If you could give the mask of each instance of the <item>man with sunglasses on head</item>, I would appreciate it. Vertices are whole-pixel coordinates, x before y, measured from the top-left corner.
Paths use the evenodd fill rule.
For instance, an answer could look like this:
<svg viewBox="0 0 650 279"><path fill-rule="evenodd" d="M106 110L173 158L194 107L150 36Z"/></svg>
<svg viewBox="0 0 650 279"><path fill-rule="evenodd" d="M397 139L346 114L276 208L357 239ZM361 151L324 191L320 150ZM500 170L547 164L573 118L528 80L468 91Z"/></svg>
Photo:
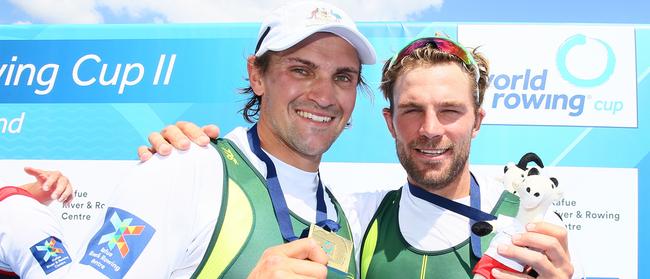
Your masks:
<svg viewBox="0 0 650 279"><path fill-rule="evenodd" d="M482 255L481 239L469 231L473 222L490 220L495 217L485 213L512 215L516 214L518 199L504 189L503 185L472 174L469 168L470 141L478 135L485 112L481 106L488 83L488 62L480 53L468 51L456 42L444 37L430 37L415 40L406 46L385 64L382 73L381 90L390 105L382 111L388 128L395 141L398 158L407 173L407 182L402 188L389 192L382 201L366 231L361 250L361 278L376 278L380 276L396 276L404 273L393 268L399 266L422 278L461 278L471 275L472 268ZM527 225L528 232L514 237L513 245L500 247L499 253L534 268L529 274L537 273L540 278L569 278L574 272L569 260L566 231L558 221L559 226L543 223ZM498 278L529 278L524 274L516 275L515 270L494 269L493 275ZM558 220L557 216L550 213L546 220Z"/></svg>
<svg viewBox="0 0 650 279"><path fill-rule="evenodd" d="M470 225L476 221L489 220L494 217L486 213L515 215L518 200L505 190L503 184L471 174L468 161L471 141L478 133L486 112L480 107L488 84L488 62L480 53L467 51L463 46L446 37L431 37L414 40L383 65L381 89L390 105L382 112L389 130L395 140L398 157L408 176L407 183L399 189L381 193L368 193L339 198L348 218L362 228L362 235L353 232L355 238L362 238L360 253L360 278L467 278L472 276L472 268L482 255L481 239L470 232ZM531 268L521 272L494 269L494 278L571 278L573 270L568 251L567 232L554 214L548 214L546 222L528 224L526 233L513 236L513 245L499 246L499 253ZM182 131L194 140L206 136L192 123L182 123L177 127L168 127L164 133L165 138L173 139L174 146L188 139L181 136ZM154 133L151 138L153 146L160 147L167 144L161 135ZM139 154L148 154L141 146Z"/></svg>

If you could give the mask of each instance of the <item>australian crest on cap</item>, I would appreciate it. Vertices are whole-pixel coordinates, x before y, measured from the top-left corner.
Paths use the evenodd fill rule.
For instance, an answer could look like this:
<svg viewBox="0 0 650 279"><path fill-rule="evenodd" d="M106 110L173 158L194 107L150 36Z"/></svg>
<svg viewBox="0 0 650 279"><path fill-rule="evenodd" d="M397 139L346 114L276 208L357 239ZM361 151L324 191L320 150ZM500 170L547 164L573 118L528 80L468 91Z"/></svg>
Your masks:
<svg viewBox="0 0 650 279"><path fill-rule="evenodd" d="M339 14L335 13L332 9L318 7L311 11L309 16L307 17L308 21L307 26L318 25L332 23L336 23L341 22L342 18Z"/></svg>

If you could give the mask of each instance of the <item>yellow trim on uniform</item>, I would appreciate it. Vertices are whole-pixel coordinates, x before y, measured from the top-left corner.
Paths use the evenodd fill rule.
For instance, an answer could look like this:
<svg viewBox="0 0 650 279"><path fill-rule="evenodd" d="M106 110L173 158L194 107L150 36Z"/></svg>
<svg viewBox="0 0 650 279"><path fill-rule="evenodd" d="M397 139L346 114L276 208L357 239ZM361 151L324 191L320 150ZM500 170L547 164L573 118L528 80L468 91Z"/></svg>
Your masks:
<svg viewBox="0 0 650 279"><path fill-rule="evenodd" d="M428 257L427 255L423 255L422 265L421 270L420 279L422 279L426 278L427 262Z"/></svg>
<svg viewBox="0 0 650 279"><path fill-rule="evenodd" d="M228 199L223 224L211 255L197 278L218 278L224 271L244 246L246 240L252 229L253 223L253 211L250 203L245 194L237 183L230 179L228 181ZM213 254L218 253L218 255Z"/></svg>
<svg viewBox="0 0 650 279"><path fill-rule="evenodd" d="M361 267L361 275L362 275L361 279L365 279L368 273L368 269L372 260L373 255L377 244L378 230L378 222L375 220L372 224L369 230L363 243L364 243L362 252Z"/></svg>

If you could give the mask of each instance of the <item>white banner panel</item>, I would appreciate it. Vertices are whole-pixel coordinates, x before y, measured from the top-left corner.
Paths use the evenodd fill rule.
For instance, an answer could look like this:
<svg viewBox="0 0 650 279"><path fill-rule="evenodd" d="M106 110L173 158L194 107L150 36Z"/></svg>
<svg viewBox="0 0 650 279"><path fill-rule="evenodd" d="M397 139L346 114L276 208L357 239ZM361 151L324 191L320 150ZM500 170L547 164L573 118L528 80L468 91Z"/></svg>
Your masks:
<svg viewBox="0 0 650 279"><path fill-rule="evenodd" d="M546 125L612 127L637 127L637 115L635 40L633 27L609 26L501 25L458 25L458 40L467 46L480 46L479 50L488 56L491 65L490 87L486 93L483 105L487 112L484 124Z"/></svg>

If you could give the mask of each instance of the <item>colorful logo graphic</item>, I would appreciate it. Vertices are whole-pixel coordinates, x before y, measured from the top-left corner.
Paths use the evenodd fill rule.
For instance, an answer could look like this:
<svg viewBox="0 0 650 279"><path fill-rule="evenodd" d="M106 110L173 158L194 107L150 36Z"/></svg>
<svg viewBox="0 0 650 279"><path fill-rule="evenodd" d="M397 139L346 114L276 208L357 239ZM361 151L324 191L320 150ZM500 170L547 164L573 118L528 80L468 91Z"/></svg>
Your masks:
<svg viewBox="0 0 650 279"><path fill-rule="evenodd" d="M320 8L314 8L316 9L312 10L308 18L309 19L320 22L321 24L326 23L332 23L339 22L343 19L342 18L339 14L335 13L332 9Z"/></svg>
<svg viewBox="0 0 650 279"><path fill-rule="evenodd" d="M125 236L136 236L141 234L145 227L144 225L134 226L130 225L134 218L127 218L122 221L115 211L109 220L115 229L115 231L104 235L100 238L99 244L108 243L107 245L111 251L116 247L118 247L121 256L124 257L129 253L129 247L125 239Z"/></svg>
<svg viewBox="0 0 650 279"><path fill-rule="evenodd" d="M62 242L57 238L53 236L50 236L38 242L30 248L32 254L38 262L43 269L46 274L48 274L70 263L71 263L71 259L64 246Z"/></svg>
<svg viewBox="0 0 650 279"><path fill-rule="evenodd" d="M39 251L44 251L43 260L43 261L47 261L51 258L63 253L63 249L61 248L55 247L56 241L53 237L48 240L44 241L42 246L35 246L36 250Z"/></svg>
<svg viewBox="0 0 650 279"><path fill-rule="evenodd" d="M596 87L606 82L610 77L614 71L616 62L616 58L612 49L607 43L599 39L593 39L581 34L572 36L562 43L558 50L556 58L556 64L559 72L563 79L579 87ZM577 46L584 45L587 43L587 39L600 43L606 50L607 54L607 61L605 69L599 76L590 79L580 78L573 75L567 68L567 57L570 50ZM594 57L594 59L601 59L598 57Z"/></svg>
<svg viewBox="0 0 650 279"><path fill-rule="evenodd" d="M79 263L88 265L94 268L110 278L122 278L132 266L153 237L155 230L152 226L136 216L124 210L117 208L109 207L106 213L103 225L90 241L83 257Z"/></svg>

